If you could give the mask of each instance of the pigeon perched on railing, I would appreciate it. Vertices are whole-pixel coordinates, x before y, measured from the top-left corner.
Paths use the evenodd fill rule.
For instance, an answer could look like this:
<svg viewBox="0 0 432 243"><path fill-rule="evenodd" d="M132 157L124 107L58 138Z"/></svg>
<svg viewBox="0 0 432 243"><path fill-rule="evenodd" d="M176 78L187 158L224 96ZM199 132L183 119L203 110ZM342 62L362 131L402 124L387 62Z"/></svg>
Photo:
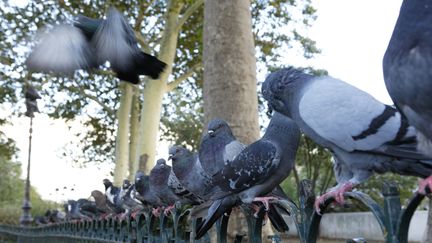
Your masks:
<svg viewBox="0 0 432 243"><path fill-rule="evenodd" d="M102 212L102 217L105 217L113 213L121 213L122 210L118 211L120 212L115 212L114 208L109 206L108 205L106 196L101 192L97 190L93 190L91 193L91 197L94 199L96 207Z"/></svg>
<svg viewBox="0 0 432 243"><path fill-rule="evenodd" d="M143 208L142 203L139 201L134 200L132 196L132 192L135 190L135 186L133 184L132 185L128 179L124 179L122 187L120 193L120 203L121 207L125 209L125 213L120 217L123 218L129 214L133 214L134 215Z"/></svg>
<svg viewBox="0 0 432 243"><path fill-rule="evenodd" d="M110 207L116 214L123 213L124 213L125 210L121 207L120 193L121 189L117 187L115 187L109 179L105 179L104 178L103 183L105 187L105 194L107 201L106 200L108 207Z"/></svg>
<svg viewBox="0 0 432 243"><path fill-rule="evenodd" d="M219 119L215 119L210 121L207 127L207 133L202 139L200 144L199 153L199 159L201 163L203 169L211 176L212 176L221 170L227 162L232 160L246 147L236 139L233 134L230 127L224 120Z"/></svg>
<svg viewBox="0 0 432 243"><path fill-rule="evenodd" d="M408 119L409 123L417 129L417 137L419 150L432 157L432 69L430 68L432 65L432 10L430 2L404 0L389 44L383 59L383 70L385 82L388 91L396 106L403 114ZM432 176L420 183L420 192L425 193L425 188L427 184L432 189Z"/></svg>
<svg viewBox="0 0 432 243"><path fill-rule="evenodd" d="M119 79L135 84L139 83L139 75L147 75L156 80L164 69L166 64L155 57L140 50L133 30L119 11L114 8L110 8L105 20L101 19L94 19L80 15L75 20L74 25L70 25L64 24L56 26L51 30L46 33L41 34L39 42L30 54L26 62L29 69L36 71L57 73L69 75L80 69L89 70L96 68L107 61L110 61L110 67L116 74Z"/></svg>
<svg viewBox="0 0 432 243"><path fill-rule="evenodd" d="M166 214L173 208L175 203L180 200L180 197L176 195L173 191L168 185L169 178L171 174L171 166L167 165L165 159L159 159L156 164L150 172L149 179L150 186L157 197L161 200L162 204L166 207L164 213Z"/></svg>
<svg viewBox="0 0 432 243"><path fill-rule="evenodd" d="M156 208L162 204L161 200L156 195L154 191L150 186L149 177L142 172L138 171L135 176L135 188L136 194L132 197L134 197L140 201L144 206Z"/></svg>
<svg viewBox="0 0 432 243"><path fill-rule="evenodd" d="M194 195L196 203L201 203L205 200L205 196L210 188L211 186L211 179L207 173L203 169L199 160L198 155L181 146L173 146L169 148L169 158L172 162L172 169L175 175L183 187Z"/></svg>
<svg viewBox="0 0 432 243"><path fill-rule="evenodd" d="M269 102L269 107L293 119L304 133L320 145L328 149L332 152L334 160L334 171L338 185L319 198L316 205L318 212L320 203L329 195L334 196L339 203L343 203L343 193L350 190L356 185L368 179L374 172L381 173L391 171L399 174L426 177L432 173L432 162L416 149L415 128L410 126L407 122L395 108L381 103L368 94L340 80L329 77L317 77L307 74L303 70L292 68L285 68L269 75L263 84L262 89L263 96Z"/></svg>
<svg viewBox="0 0 432 243"><path fill-rule="evenodd" d="M262 138L248 146L229 163L227 164L217 173L212 178L214 186L212 199L214 200L204 221L197 230L196 238L198 239L203 236L219 217L220 217L229 209L241 203L262 202L265 206L266 210L269 210L269 200L279 199L275 197L265 197L287 177L294 166L295 159L300 137L300 132L298 127L292 120L287 117L275 112Z"/></svg>

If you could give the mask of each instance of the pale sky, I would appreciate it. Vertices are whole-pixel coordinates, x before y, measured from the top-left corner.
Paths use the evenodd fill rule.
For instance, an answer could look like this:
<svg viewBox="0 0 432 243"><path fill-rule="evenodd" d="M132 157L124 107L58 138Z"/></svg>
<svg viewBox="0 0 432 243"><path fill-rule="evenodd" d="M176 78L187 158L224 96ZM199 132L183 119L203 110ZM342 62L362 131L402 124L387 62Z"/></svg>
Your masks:
<svg viewBox="0 0 432 243"><path fill-rule="evenodd" d="M309 32L309 37L316 41L318 46L322 50L322 54L313 59L306 62L288 55L284 57L289 65L306 66L311 66L328 70L331 76L341 79L371 94L384 103L392 103L384 86L381 62L399 12L402 0L314 0L313 5L318 9L317 18ZM70 198L88 197L92 189L103 190L102 179L107 177L111 167L98 168L94 165L87 168L74 168L67 160L60 157L62 148L73 138L73 134L63 122L50 120L46 115L37 114L34 123L31 181L44 198L60 201ZM29 119L25 117L14 119L14 126L7 128L5 132L16 141L20 150L19 159L23 164L23 172L27 161L28 137L28 127ZM54 192L56 187L61 189L59 193ZM165 157L162 150L158 156ZM70 190L73 185L75 189L72 193ZM63 190L64 185L69 189Z"/></svg>

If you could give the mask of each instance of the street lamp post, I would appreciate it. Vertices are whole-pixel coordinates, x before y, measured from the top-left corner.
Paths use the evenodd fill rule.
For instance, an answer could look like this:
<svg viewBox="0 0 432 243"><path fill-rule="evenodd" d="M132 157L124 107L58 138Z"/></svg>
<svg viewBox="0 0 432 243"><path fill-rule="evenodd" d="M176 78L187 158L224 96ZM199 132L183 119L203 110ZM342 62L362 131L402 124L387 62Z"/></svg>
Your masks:
<svg viewBox="0 0 432 243"><path fill-rule="evenodd" d="M24 200L22 208L24 212L20 218L20 225L29 225L33 221L32 217L30 213L31 208L30 197L30 182L31 148L32 137L33 127L32 129L33 124L34 112L39 112L37 105L37 99L41 98L37 92L33 87L30 86L26 88L25 97L26 110L25 115L30 118L29 139L28 159L27 170L27 174L25 186Z"/></svg>

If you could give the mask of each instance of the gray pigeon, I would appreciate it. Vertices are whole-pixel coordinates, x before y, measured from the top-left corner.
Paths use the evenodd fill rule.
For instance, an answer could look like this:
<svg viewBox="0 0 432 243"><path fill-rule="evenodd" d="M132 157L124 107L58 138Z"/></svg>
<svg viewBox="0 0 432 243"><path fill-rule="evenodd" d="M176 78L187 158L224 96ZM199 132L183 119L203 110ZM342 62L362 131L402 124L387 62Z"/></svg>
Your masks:
<svg viewBox="0 0 432 243"><path fill-rule="evenodd" d="M114 186L110 180L109 179L105 179L104 178L103 183L105 187L105 193L107 205L117 214L122 213L125 211L121 206L120 194L121 190L120 188Z"/></svg>
<svg viewBox="0 0 432 243"><path fill-rule="evenodd" d="M165 212L166 213L174 207L175 202L181 200L173 191L168 185L168 181L171 174L171 166L167 165L165 159L159 159L154 167L151 171L149 177L149 184L156 196L161 200L162 204L166 207Z"/></svg>
<svg viewBox="0 0 432 243"><path fill-rule="evenodd" d="M138 171L135 176L135 193L134 197L141 201L142 204L146 206L156 207L161 206L161 202L162 203L150 186L149 177L142 172Z"/></svg>
<svg viewBox="0 0 432 243"><path fill-rule="evenodd" d="M125 215L124 213L122 217L124 217L129 214L133 213L133 215L134 215L143 208L142 204L139 200L135 200L132 196L132 192L133 192L135 187L133 184L132 185L128 179L124 179L122 187L120 193L120 203L121 207L125 209Z"/></svg>
<svg viewBox="0 0 432 243"><path fill-rule="evenodd" d="M269 207L269 200L278 199L274 197L262 197L268 194L276 187L287 177L294 166L295 159L300 137L300 131L296 124L289 118L274 111L274 114L263 137L259 140L246 147L234 160L224 166L221 171L214 175L212 179L215 186L213 199L215 200L212 204L204 221L197 230L196 238L198 239L204 235L217 219L223 215L228 210L241 203L246 203L250 204L254 201L258 201L263 203L268 211Z"/></svg>
<svg viewBox="0 0 432 243"><path fill-rule="evenodd" d="M405 115L411 125L417 129L418 148L427 155L432 156L432 69L430 68L432 65L432 13L431 2L427 1L414 1L404 0L389 44L383 59L383 71L386 86L390 95L398 109ZM428 184L432 186L432 181Z"/></svg>
<svg viewBox="0 0 432 243"><path fill-rule="evenodd" d="M199 150L199 159L204 170L211 176L212 176L221 170L227 162L232 160L246 147L236 139L233 134L230 127L224 120L219 119L215 119L210 121L207 127L208 131L206 135L202 138Z"/></svg>
<svg viewBox="0 0 432 243"><path fill-rule="evenodd" d="M197 199L197 203L202 203L204 198L211 186L211 179L208 175L203 169L197 155L185 148L180 146L173 146L169 148L169 158L172 162L172 169L175 175L183 187L194 195Z"/></svg>
<svg viewBox="0 0 432 243"><path fill-rule="evenodd" d="M291 68L286 68L269 75L263 84L262 89L263 96L269 103L269 107L293 119L304 133L319 144L332 152L334 160L334 171L338 185L317 200L317 209L326 196L333 195L339 203L343 203L343 193L350 190L356 185L368 179L374 172L381 173L391 171L399 174L426 177L432 172L432 161L423 160L428 158L416 150L415 129L409 126L407 122L395 108L381 103L368 94L340 80L329 77L317 77L307 74L302 70Z"/></svg>
<svg viewBox="0 0 432 243"><path fill-rule="evenodd" d="M73 25L62 24L56 26L47 33L41 34L39 42L30 54L26 62L29 69L45 72L54 72L62 74L71 74L76 70L82 69L89 70L97 67L107 61L110 61L110 67L117 75L119 79L135 84L139 83L139 75L147 75L156 79L164 69L166 65L155 57L141 51L138 46L133 30L119 11L114 8L110 8L105 20L89 18L85 16L78 16Z"/></svg>

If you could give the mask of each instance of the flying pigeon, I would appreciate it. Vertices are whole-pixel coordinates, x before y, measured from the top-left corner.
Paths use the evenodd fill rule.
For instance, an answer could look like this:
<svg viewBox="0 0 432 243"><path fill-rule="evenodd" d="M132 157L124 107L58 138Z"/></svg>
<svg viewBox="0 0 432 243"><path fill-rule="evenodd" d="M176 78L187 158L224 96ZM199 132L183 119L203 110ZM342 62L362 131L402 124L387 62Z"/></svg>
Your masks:
<svg viewBox="0 0 432 243"><path fill-rule="evenodd" d="M142 52L138 46L136 38L133 30L119 11L114 8L110 8L107 15L106 19L93 19L81 15L77 16L73 25L64 24L55 26L52 30L40 35L39 42L30 54L26 62L29 69L41 72L51 72L69 75L75 71L80 69L89 70L96 68L107 61L110 61L110 67L116 74L119 79L135 84L139 83L139 75L147 75L156 80L167 65L153 56Z"/></svg>
<svg viewBox="0 0 432 243"><path fill-rule="evenodd" d="M176 201L181 200L173 191L168 185L169 178L171 174L171 166L167 165L165 159L159 159L154 167L150 172L149 178L149 182L150 186L155 194L161 201L164 206L166 206L165 213L166 214L173 208Z"/></svg>
<svg viewBox="0 0 432 243"><path fill-rule="evenodd" d="M233 134L230 127L224 120L219 119L215 119L210 121L207 127L208 132L202 139L200 144L199 153L199 160L204 170L211 176L212 176L221 170L227 162L232 160L246 147L236 139Z"/></svg>
<svg viewBox="0 0 432 243"><path fill-rule="evenodd" d="M212 179L215 186L213 199L215 200L208 211L208 214L204 221L197 230L196 238L198 239L204 235L217 219L223 215L228 210L241 203L263 202L267 210L270 208L268 200L277 199L276 197L262 197L267 195L287 177L294 166L296 152L298 147L300 136L300 131L296 124L289 118L281 114L275 112L262 138L248 146L232 161L224 166L221 171L215 174Z"/></svg>
<svg viewBox="0 0 432 243"><path fill-rule="evenodd" d="M432 64L432 10L430 4L424 1L412 1L404 0L389 44L383 59L383 70L385 82L388 91L396 106L407 119L411 125L415 127L417 131L418 149L427 155L432 157L432 98L430 95L432 91L432 71L430 68ZM432 177L419 184L422 192L424 188L427 184L432 189Z"/></svg>
<svg viewBox="0 0 432 243"><path fill-rule="evenodd" d="M211 183L211 179L207 173L203 169L197 155L185 148L180 146L173 146L169 148L169 158L172 162L172 170L175 175L178 179L180 183L185 189L193 194L195 198L193 200L197 203L202 203L205 198L204 197L212 185Z"/></svg>
<svg viewBox="0 0 432 243"><path fill-rule="evenodd" d="M306 73L302 70L293 68L285 68L269 75L263 84L262 89L263 96L269 102L269 107L293 119L304 133L320 145L330 150L333 155L335 176L338 184L327 193L320 197L316 202L318 213L320 204L327 196L334 195L338 203L343 203L343 193L366 180L375 172L380 173L391 171L399 174L426 177L432 173L432 162L424 155L416 150L415 128L410 126L401 114L393 107L381 103L368 94L340 80L330 77L316 77Z"/></svg>

